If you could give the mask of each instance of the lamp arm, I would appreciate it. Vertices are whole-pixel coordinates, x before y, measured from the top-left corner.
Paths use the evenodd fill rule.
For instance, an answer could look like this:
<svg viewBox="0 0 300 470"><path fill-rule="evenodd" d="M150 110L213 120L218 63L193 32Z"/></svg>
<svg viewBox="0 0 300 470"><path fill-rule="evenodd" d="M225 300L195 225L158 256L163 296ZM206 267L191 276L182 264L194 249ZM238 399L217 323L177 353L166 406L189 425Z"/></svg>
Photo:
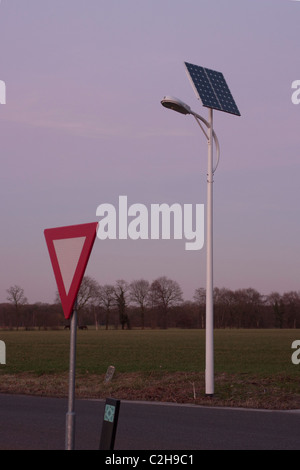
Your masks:
<svg viewBox="0 0 300 470"><path fill-rule="evenodd" d="M194 117L196 121L200 127L207 139L208 141L209 139L209 138L207 134L200 121L201 121L205 124L208 129L210 128L210 124L201 116L196 113L192 112L191 113ZM218 166L220 158L220 147L218 139L216 134L214 130L213 131L213 138L215 142L217 154L217 161L213 171L214 174Z"/></svg>

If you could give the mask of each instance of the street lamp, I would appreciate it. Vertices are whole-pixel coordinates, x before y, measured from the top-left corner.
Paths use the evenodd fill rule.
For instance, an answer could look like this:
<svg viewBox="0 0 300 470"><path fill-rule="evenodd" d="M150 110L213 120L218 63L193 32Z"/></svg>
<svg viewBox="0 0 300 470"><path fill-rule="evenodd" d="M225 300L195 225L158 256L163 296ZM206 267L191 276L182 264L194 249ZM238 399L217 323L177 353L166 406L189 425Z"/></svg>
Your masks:
<svg viewBox="0 0 300 470"><path fill-rule="evenodd" d="M240 116L240 113L230 91L222 73L186 62L184 62L187 74L196 95L203 105L209 109L209 122L196 113L187 105L180 100L167 96L160 102L163 106L185 115L189 114L193 115L207 138L208 146L207 198L207 256L206 279L206 352L205 387L206 395L213 396L214 392L214 364L213 323L213 175L218 165L220 152L218 140L213 129L213 109ZM213 169L213 141L215 141L217 152L217 164ZM204 129L201 122L207 127L208 133Z"/></svg>
<svg viewBox="0 0 300 470"><path fill-rule="evenodd" d="M185 115L193 115L207 139L208 145L207 199L207 255L206 278L206 348L205 388L206 396L213 396L214 392L214 361L213 324L213 226L213 175L218 165L220 152L219 143L216 135L213 129L213 109L240 116L240 113L230 91L222 73L185 62L186 71L196 95L203 105L209 109L209 123L198 114L192 111L190 107L177 98L167 96L160 102L165 107L171 109ZM215 142L217 153L217 162L215 168L213 168L213 141ZM205 124L208 132L203 128L201 122Z"/></svg>
<svg viewBox="0 0 300 470"><path fill-rule="evenodd" d="M202 105L208 108L209 112L209 122L198 114L191 110L190 106L177 99L167 95L160 103L166 108L172 109L182 114L191 114L197 121L207 139L208 147L207 192L207 210L206 217L207 221L206 226L207 237L206 244L206 328L205 351L205 394L212 397L214 393L214 339L213 335L214 325L213 290L213 176L218 166L220 154L220 149L218 140L213 128L213 109L238 116L241 116L222 73L185 62L186 72L197 97L201 101ZM213 168L213 141L215 141L217 153L217 162L215 168ZM202 125L201 122L205 124L208 134Z"/></svg>
<svg viewBox="0 0 300 470"><path fill-rule="evenodd" d="M213 396L214 392L214 343L213 332L214 328L213 319L213 233L213 175L218 165L220 153L220 149L218 139L213 129L213 118L212 109L209 109L209 123L203 117L191 110L189 106L180 100L170 96L165 96L161 103L165 107L173 110L185 115L193 115L207 139L208 145L208 160L207 183L207 221L206 225L207 237L207 250L206 254L207 258L206 269L206 339L205 348L206 352L205 357L205 392L207 396ZM217 162L215 168L213 166L213 141L215 142L217 154ZM205 124L208 134L203 127L201 122Z"/></svg>

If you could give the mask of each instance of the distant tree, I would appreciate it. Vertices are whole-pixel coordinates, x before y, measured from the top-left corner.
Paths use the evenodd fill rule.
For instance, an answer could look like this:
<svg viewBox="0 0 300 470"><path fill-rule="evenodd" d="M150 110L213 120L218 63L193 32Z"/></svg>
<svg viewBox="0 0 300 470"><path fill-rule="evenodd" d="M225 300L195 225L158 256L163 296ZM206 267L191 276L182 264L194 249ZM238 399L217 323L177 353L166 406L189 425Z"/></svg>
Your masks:
<svg viewBox="0 0 300 470"><path fill-rule="evenodd" d="M282 303L283 303L286 314L286 322L288 327L291 328L296 328L299 326L300 310L300 292L292 291L283 294L282 299Z"/></svg>
<svg viewBox="0 0 300 470"><path fill-rule="evenodd" d="M108 330L109 322L110 310L115 301L115 289L113 285L109 285L107 284L103 286L100 286L98 293L98 302L101 307L104 308L105 312L105 320L106 330Z"/></svg>
<svg viewBox="0 0 300 470"><path fill-rule="evenodd" d="M128 297L129 285L126 281L122 280L117 280L119 281L116 281L115 291L114 296L115 294L115 301L118 308L119 313L119 317L122 329L124 330L125 326L126 325L127 325L127 329L130 329L130 323L129 318L127 312Z"/></svg>
<svg viewBox="0 0 300 470"><path fill-rule="evenodd" d="M164 276L160 277L153 281L150 288L152 300L152 305L161 309L162 313L162 320L163 328L167 328L167 314L170 307L177 305L183 301L182 292L181 288L177 282L167 278L168 277Z"/></svg>
<svg viewBox="0 0 300 470"><path fill-rule="evenodd" d="M199 327L203 329L205 328L205 316L206 296L206 289L204 288L197 288L195 291L193 298L198 308L199 314Z"/></svg>
<svg viewBox="0 0 300 470"><path fill-rule="evenodd" d="M249 328L250 327L259 327L261 320L261 309L263 302L263 298L261 294L256 290L252 288L248 288L235 291L235 295L236 303L238 307L240 314L238 320L239 322L237 326Z"/></svg>
<svg viewBox="0 0 300 470"><path fill-rule="evenodd" d="M144 315L146 307L146 305L149 299L149 294L150 286L149 282L143 279L139 280L132 281L129 287L130 293L130 298L132 302L138 305L139 305L141 312L141 328L144 329Z"/></svg>
<svg viewBox="0 0 300 470"><path fill-rule="evenodd" d="M18 331L19 323L20 308L28 302L26 297L25 297L23 288L17 285L15 285L7 289L8 297L7 295L7 300L14 305L16 314L17 329Z"/></svg>
<svg viewBox="0 0 300 470"><path fill-rule="evenodd" d="M80 288L78 292L77 299L77 307L78 311L82 310L85 306L93 304L97 299L99 291L99 285L97 281L92 278L88 276L84 276L81 283Z"/></svg>
<svg viewBox="0 0 300 470"><path fill-rule="evenodd" d="M99 285L97 281L92 278L88 276L84 276L81 283L77 296L77 311L78 313L86 307L90 307L96 303L99 290ZM60 303L60 296L57 290L56 295L55 303Z"/></svg>
<svg viewBox="0 0 300 470"><path fill-rule="evenodd" d="M267 298L267 300L268 304L272 306L275 319L275 326L279 328L283 328L284 316L285 312L285 308L282 297L281 296L278 292L272 292Z"/></svg>

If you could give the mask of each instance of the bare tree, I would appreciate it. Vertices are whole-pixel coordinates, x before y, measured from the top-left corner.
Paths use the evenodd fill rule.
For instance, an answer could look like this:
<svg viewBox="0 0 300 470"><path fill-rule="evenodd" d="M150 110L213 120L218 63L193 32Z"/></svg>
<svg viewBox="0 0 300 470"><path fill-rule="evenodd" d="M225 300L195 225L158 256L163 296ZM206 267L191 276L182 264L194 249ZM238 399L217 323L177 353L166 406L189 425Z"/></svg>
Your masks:
<svg viewBox="0 0 300 470"><path fill-rule="evenodd" d="M129 330L130 328L130 323L129 318L127 312L128 297L129 285L126 281L122 280L118 280L117 282L116 280L115 293L115 299L119 312L119 317L122 328L123 330L125 327L126 324Z"/></svg>
<svg viewBox="0 0 300 470"><path fill-rule="evenodd" d="M78 292L77 299L77 309L78 311L82 310L85 306L93 304L97 298L99 291L99 285L97 281L92 278L88 276L84 276L81 283L80 288Z"/></svg>
<svg viewBox="0 0 300 470"><path fill-rule="evenodd" d="M240 289L236 290L234 295L236 301L236 305L238 305L239 312L238 323L237 327L247 327L245 328L254 327L259 327L261 320L261 309L263 302L263 298L261 294L256 290L252 288L247 288L245 289Z"/></svg>
<svg viewBox="0 0 300 470"><path fill-rule="evenodd" d="M138 305L140 305L139 306L141 310L141 328L144 329L144 315L147 302L148 302L149 296L150 285L148 281L141 279L142 280L138 280L132 281L129 287L130 291L130 295L131 301Z"/></svg>
<svg viewBox="0 0 300 470"><path fill-rule="evenodd" d="M182 290L177 282L167 278L168 277L164 276L153 281L150 288L151 292L153 306L159 307L162 311L163 323L163 328L167 328L167 315L169 308L182 302L183 301L182 294Z"/></svg>
<svg viewBox="0 0 300 470"><path fill-rule="evenodd" d="M105 309L106 314L105 317L106 329L108 331L110 310L115 300L115 289L113 285L103 285L105 286L100 286L98 293L98 297L99 305Z"/></svg>
<svg viewBox="0 0 300 470"><path fill-rule="evenodd" d="M281 328L283 328L284 316L285 312L285 308L282 297L281 296L278 292L272 292L267 298L267 303L272 306L275 319L275 326Z"/></svg>
<svg viewBox="0 0 300 470"><path fill-rule="evenodd" d="M7 289L8 297L7 295L7 300L12 303L15 307L16 317L17 326L17 330L18 330L19 324L19 319L20 307L28 303L27 299L24 294L24 289L17 285L15 285Z"/></svg>
<svg viewBox="0 0 300 470"><path fill-rule="evenodd" d="M77 296L77 311L78 313L86 307L90 307L94 305L97 300L99 289L99 285L97 281L92 278L88 276L84 276L81 283ZM56 295L55 303L60 303L60 296L57 290Z"/></svg>
<svg viewBox="0 0 300 470"><path fill-rule="evenodd" d="M199 309L199 324L200 328L204 329L205 327L205 314L206 296L206 292L205 288L197 288L195 291L193 298L195 302Z"/></svg>
<svg viewBox="0 0 300 470"><path fill-rule="evenodd" d="M288 327L291 328L297 328L299 323L300 309L300 292L292 291L288 291L290 292L285 292L282 297L282 302L283 302L286 314L286 322Z"/></svg>

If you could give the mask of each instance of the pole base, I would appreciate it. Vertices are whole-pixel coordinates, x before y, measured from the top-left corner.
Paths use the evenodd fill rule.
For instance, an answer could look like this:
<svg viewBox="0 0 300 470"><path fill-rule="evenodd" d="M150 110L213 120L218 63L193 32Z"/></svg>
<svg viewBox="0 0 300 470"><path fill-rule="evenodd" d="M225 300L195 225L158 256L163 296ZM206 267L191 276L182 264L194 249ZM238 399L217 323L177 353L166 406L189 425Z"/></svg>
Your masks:
<svg viewBox="0 0 300 470"><path fill-rule="evenodd" d="M205 394L205 396L209 398L213 398L214 396L214 394Z"/></svg>
<svg viewBox="0 0 300 470"><path fill-rule="evenodd" d="M66 427L65 446L65 450L74 450L75 438L75 416L76 418L75 412L71 411L66 413Z"/></svg>

